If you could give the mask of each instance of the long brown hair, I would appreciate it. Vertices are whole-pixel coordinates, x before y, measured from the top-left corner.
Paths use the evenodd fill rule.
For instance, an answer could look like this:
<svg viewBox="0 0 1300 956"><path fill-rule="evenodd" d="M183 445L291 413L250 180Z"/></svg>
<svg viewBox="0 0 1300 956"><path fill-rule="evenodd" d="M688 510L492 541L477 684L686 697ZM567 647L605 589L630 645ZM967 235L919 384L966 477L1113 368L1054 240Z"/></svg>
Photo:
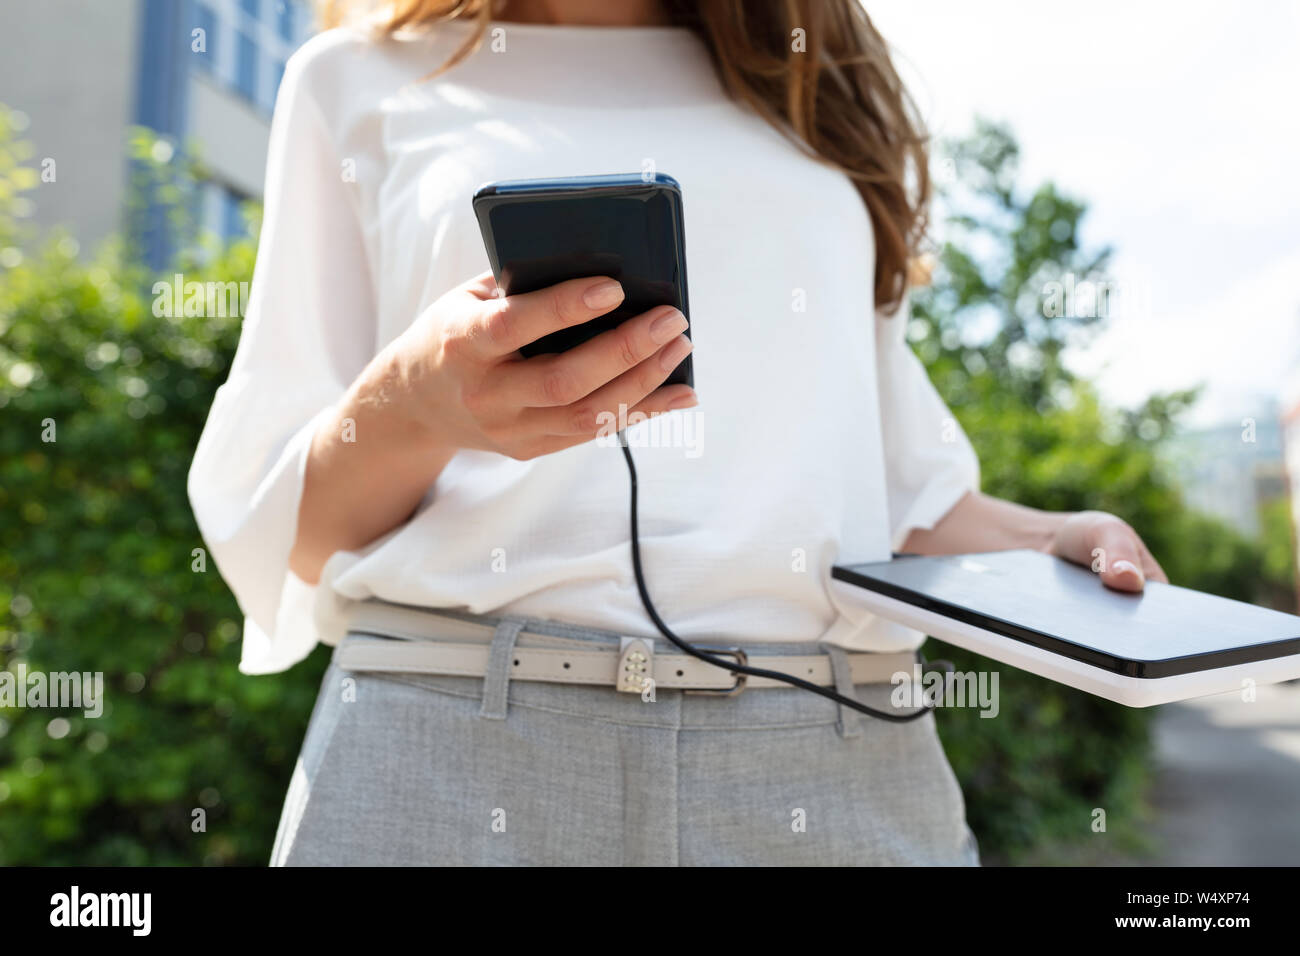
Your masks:
<svg viewBox="0 0 1300 956"><path fill-rule="evenodd" d="M930 188L926 141L913 105L894 68L887 47L858 0L664 0L663 7L672 24L693 28L707 45L723 83L733 96L749 105L807 153L838 168L852 178L868 209L875 236L875 301L887 313L896 309L906 289L909 263L924 235ZM388 0L380 6L384 16L374 22L383 34L453 19L475 19L478 28L437 72L452 68L479 47L494 13L492 0ZM370 5L361 0L318 0L323 26L337 26Z"/></svg>

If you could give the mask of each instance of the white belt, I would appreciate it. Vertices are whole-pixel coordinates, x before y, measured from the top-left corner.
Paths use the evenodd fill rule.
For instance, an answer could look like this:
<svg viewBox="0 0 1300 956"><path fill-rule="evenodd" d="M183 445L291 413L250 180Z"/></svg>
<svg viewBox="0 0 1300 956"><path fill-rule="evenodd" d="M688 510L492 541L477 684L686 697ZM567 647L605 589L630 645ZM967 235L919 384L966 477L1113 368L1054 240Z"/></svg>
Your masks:
<svg viewBox="0 0 1300 956"><path fill-rule="evenodd" d="M356 672L399 672L482 677L487 673L494 627L486 622L467 621L425 610L363 601L349 610L347 630L360 638L343 641L333 658L339 669ZM619 648L537 647L515 646L511 654L510 679L542 682L610 686L626 692L641 693L650 679L656 688L706 693L734 693L746 688L758 689L790 686L773 678L741 675L685 654L656 652L651 639L623 637ZM900 672L911 676L918 657L912 652L878 653L845 653L853 684L887 684ZM753 666L789 674L822 686L835 686L831 657L824 654L754 655ZM735 647L699 647L742 664L750 662L746 652ZM554 636L534 633L524 627L519 638Z"/></svg>

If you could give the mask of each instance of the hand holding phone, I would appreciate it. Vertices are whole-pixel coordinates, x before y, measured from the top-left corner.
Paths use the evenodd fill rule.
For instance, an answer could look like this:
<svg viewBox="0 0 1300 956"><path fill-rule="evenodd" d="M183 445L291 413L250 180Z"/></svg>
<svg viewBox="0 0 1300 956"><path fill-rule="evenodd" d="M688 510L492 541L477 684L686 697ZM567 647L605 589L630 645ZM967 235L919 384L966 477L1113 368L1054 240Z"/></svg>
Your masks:
<svg viewBox="0 0 1300 956"><path fill-rule="evenodd" d="M475 193L473 202L494 276L507 295L528 293L579 277L610 276L621 282L625 297L617 307L596 319L551 334L520 349L525 356L565 352L659 305L672 306L688 317L682 198L679 183L663 174L648 178L633 174L560 179L518 180L486 184ZM668 379L669 384L693 385L693 366L688 355Z"/></svg>
<svg viewBox="0 0 1300 956"><path fill-rule="evenodd" d="M524 461L593 440L607 421L601 413L617 414L620 408L649 415L697 404L693 389L683 384L661 387L691 352L685 317L674 306L656 306L562 353L520 358L520 352L526 345L589 323L621 307L627 298L621 284L606 276L572 279L528 293L502 297L491 274L485 273L437 299L379 358L387 370L382 379L398 384L384 397L432 448L488 450Z"/></svg>

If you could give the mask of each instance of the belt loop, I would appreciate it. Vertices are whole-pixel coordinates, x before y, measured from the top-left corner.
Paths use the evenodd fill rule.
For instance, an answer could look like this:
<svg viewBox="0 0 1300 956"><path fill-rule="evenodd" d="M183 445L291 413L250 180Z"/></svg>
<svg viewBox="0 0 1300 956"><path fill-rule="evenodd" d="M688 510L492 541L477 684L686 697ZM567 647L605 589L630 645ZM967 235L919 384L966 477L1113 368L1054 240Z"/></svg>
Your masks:
<svg viewBox="0 0 1300 956"><path fill-rule="evenodd" d="M482 704L479 716L486 719L503 720L507 715L509 683L515 642L525 623L522 618L504 617L498 621L490 647L489 658L484 678Z"/></svg>
<svg viewBox="0 0 1300 956"><path fill-rule="evenodd" d="M852 679L850 662L844 649L836 645L824 644L822 646L830 658L833 680L837 692L841 695L856 700L857 696ZM863 714L837 702L838 713L837 731L842 738L848 739L860 736Z"/></svg>

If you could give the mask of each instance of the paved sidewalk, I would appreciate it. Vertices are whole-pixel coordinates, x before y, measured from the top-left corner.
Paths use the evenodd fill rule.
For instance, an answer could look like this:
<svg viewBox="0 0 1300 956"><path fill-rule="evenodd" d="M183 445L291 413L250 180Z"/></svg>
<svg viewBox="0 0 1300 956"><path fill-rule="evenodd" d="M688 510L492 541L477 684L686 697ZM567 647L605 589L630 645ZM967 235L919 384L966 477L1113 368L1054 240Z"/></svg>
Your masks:
<svg viewBox="0 0 1300 956"><path fill-rule="evenodd" d="M1155 853L1141 861L1162 865L1300 865L1300 683L1259 687L1254 703L1242 702L1240 694L1222 695L1161 707L1154 727L1158 766L1152 795Z"/></svg>

